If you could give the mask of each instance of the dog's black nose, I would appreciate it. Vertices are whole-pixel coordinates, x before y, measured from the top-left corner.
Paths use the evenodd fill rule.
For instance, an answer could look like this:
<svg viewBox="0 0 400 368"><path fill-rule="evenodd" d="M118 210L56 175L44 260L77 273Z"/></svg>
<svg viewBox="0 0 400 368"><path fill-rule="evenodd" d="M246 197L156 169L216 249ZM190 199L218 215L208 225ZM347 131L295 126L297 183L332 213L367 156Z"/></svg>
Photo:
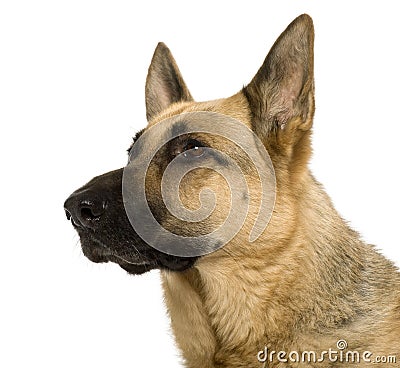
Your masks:
<svg viewBox="0 0 400 368"><path fill-rule="evenodd" d="M68 220L71 220L76 227L94 229L96 225L105 211L108 203L100 197L100 196L93 192L84 190L82 191L75 192L65 201L64 206L65 212Z"/></svg>

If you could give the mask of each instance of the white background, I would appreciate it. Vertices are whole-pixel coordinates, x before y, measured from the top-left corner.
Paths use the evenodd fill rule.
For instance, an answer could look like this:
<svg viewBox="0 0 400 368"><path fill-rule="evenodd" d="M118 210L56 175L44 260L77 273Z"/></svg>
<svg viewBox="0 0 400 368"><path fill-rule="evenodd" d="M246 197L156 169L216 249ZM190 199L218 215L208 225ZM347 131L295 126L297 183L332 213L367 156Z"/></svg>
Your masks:
<svg viewBox="0 0 400 368"><path fill-rule="evenodd" d="M306 11L314 18L316 33L315 69L317 111L315 115L313 173L325 186L341 214L361 233L366 241L377 244L384 254L400 265L399 236L400 181L399 176L400 25L397 2L337 1L239 1L160 2L79 1L2 1L0 7L1 240L0 275L0 367L178 367L178 356L174 347L163 305L157 270L139 277L129 276L117 266L92 264L81 254L77 236L64 216L63 203L68 195L95 175L123 166L126 161L126 150L135 131L145 126L144 85L148 65L157 42L162 40L170 47L195 98L201 100L229 96L250 80L261 64L273 41L294 17Z"/></svg>

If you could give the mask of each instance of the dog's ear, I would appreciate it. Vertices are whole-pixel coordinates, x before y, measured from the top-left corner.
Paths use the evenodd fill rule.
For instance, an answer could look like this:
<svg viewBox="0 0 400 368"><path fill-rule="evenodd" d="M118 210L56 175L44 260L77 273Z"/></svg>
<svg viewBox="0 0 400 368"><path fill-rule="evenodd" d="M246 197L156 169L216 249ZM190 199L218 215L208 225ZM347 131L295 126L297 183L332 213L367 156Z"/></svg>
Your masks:
<svg viewBox="0 0 400 368"><path fill-rule="evenodd" d="M312 125L314 110L313 48L314 36L313 22L309 16L304 14L295 19L279 37L268 54L263 64L249 85L245 87L243 91L249 102L253 118L254 130L263 139L268 139L269 135L277 137L286 142L294 143L293 139L303 132L309 130ZM280 133L270 135L274 131Z"/></svg>
<svg viewBox="0 0 400 368"><path fill-rule="evenodd" d="M146 112L147 120L149 121L156 115L173 103L181 101L192 101L193 99L183 79L176 63L169 49L164 43L160 42L156 47L147 75L145 91L146 105Z"/></svg>

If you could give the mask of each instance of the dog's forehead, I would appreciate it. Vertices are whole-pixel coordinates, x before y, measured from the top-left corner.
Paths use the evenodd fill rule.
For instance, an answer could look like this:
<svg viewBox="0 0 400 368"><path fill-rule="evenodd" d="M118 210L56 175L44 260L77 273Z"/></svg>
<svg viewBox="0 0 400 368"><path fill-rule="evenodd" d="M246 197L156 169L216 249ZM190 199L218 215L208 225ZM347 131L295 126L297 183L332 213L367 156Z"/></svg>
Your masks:
<svg viewBox="0 0 400 368"><path fill-rule="evenodd" d="M173 141L176 138L185 136L189 133L193 133L194 129L190 127L194 125L190 123L190 118L184 114L180 114L161 121L157 124L153 125L146 130L146 139L151 140L153 144L157 142L157 147L158 149L162 147L169 142ZM148 148L148 144L152 145L149 141L146 145Z"/></svg>
<svg viewBox="0 0 400 368"><path fill-rule="evenodd" d="M240 92L228 98L202 102L179 102L171 105L161 113L151 120L141 133L140 136L144 133L145 139L141 139L140 145L135 144L135 151L148 150L153 145L162 142L166 143L175 137L186 134L189 132L202 134L196 128L196 124L190 116L196 116L196 113L208 113L206 121L202 120L208 127L212 127L214 122L216 126L225 123L219 118L223 115L234 119L237 124L242 125L252 130L251 117L248 103L243 93ZM215 133L215 129L210 130Z"/></svg>
<svg viewBox="0 0 400 368"><path fill-rule="evenodd" d="M130 154L130 162L148 158L166 146L169 142L182 143L182 139L193 139L198 140L207 146L218 147L226 149L234 144L244 147L249 147L254 145L255 141L254 133L247 123L241 121L235 118L230 115L221 113L209 108L205 109L189 109L181 106L174 109L174 113L164 114L158 116L156 121L153 120L148 126L139 133L128 151ZM195 105L199 107L200 103ZM174 140L179 137L178 141Z"/></svg>
<svg viewBox="0 0 400 368"><path fill-rule="evenodd" d="M185 112L163 119L155 124L151 124L145 131L146 134L141 137L152 142L147 141L146 147L152 143L158 142L157 145L159 146L161 141L164 144L172 141L177 138L196 135L196 136L213 133L213 129L208 129L213 125L215 118L214 113L207 112L205 116L202 112L195 111L189 113Z"/></svg>
<svg viewBox="0 0 400 368"><path fill-rule="evenodd" d="M174 103L151 121L148 124L147 128L151 127L163 120L184 114L184 113L197 112L205 112L216 113L232 117L249 128L252 128L251 119L251 114L247 100L243 94L240 92L228 98L202 102L182 102ZM175 119L171 119L170 125L175 123Z"/></svg>

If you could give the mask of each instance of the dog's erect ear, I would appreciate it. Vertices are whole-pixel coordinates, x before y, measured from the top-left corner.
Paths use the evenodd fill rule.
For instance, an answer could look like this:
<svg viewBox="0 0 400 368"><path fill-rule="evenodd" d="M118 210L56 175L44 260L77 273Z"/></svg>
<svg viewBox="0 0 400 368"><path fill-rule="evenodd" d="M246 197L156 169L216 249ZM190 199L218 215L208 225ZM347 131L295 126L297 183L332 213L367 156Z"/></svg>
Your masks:
<svg viewBox="0 0 400 368"><path fill-rule="evenodd" d="M254 129L258 135L264 138L273 131L279 129L283 133L290 132L292 137L295 132L308 130L311 126L314 110L313 48L314 32L312 19L307 15L301 15L292 22L276 41L266 58L263 64L251 82L243 90L249 102L253 118Z"/></svg>
<svg viewBox="0 0 400 368"><path fill-rule="evenodd" d="M163 110L173 103L181 101L192 101L193 99L183 79L176 63L169 49L164 43L160 42L156 47L148 72L145 89L146 105L146 114L148 121Z"/></svg>

